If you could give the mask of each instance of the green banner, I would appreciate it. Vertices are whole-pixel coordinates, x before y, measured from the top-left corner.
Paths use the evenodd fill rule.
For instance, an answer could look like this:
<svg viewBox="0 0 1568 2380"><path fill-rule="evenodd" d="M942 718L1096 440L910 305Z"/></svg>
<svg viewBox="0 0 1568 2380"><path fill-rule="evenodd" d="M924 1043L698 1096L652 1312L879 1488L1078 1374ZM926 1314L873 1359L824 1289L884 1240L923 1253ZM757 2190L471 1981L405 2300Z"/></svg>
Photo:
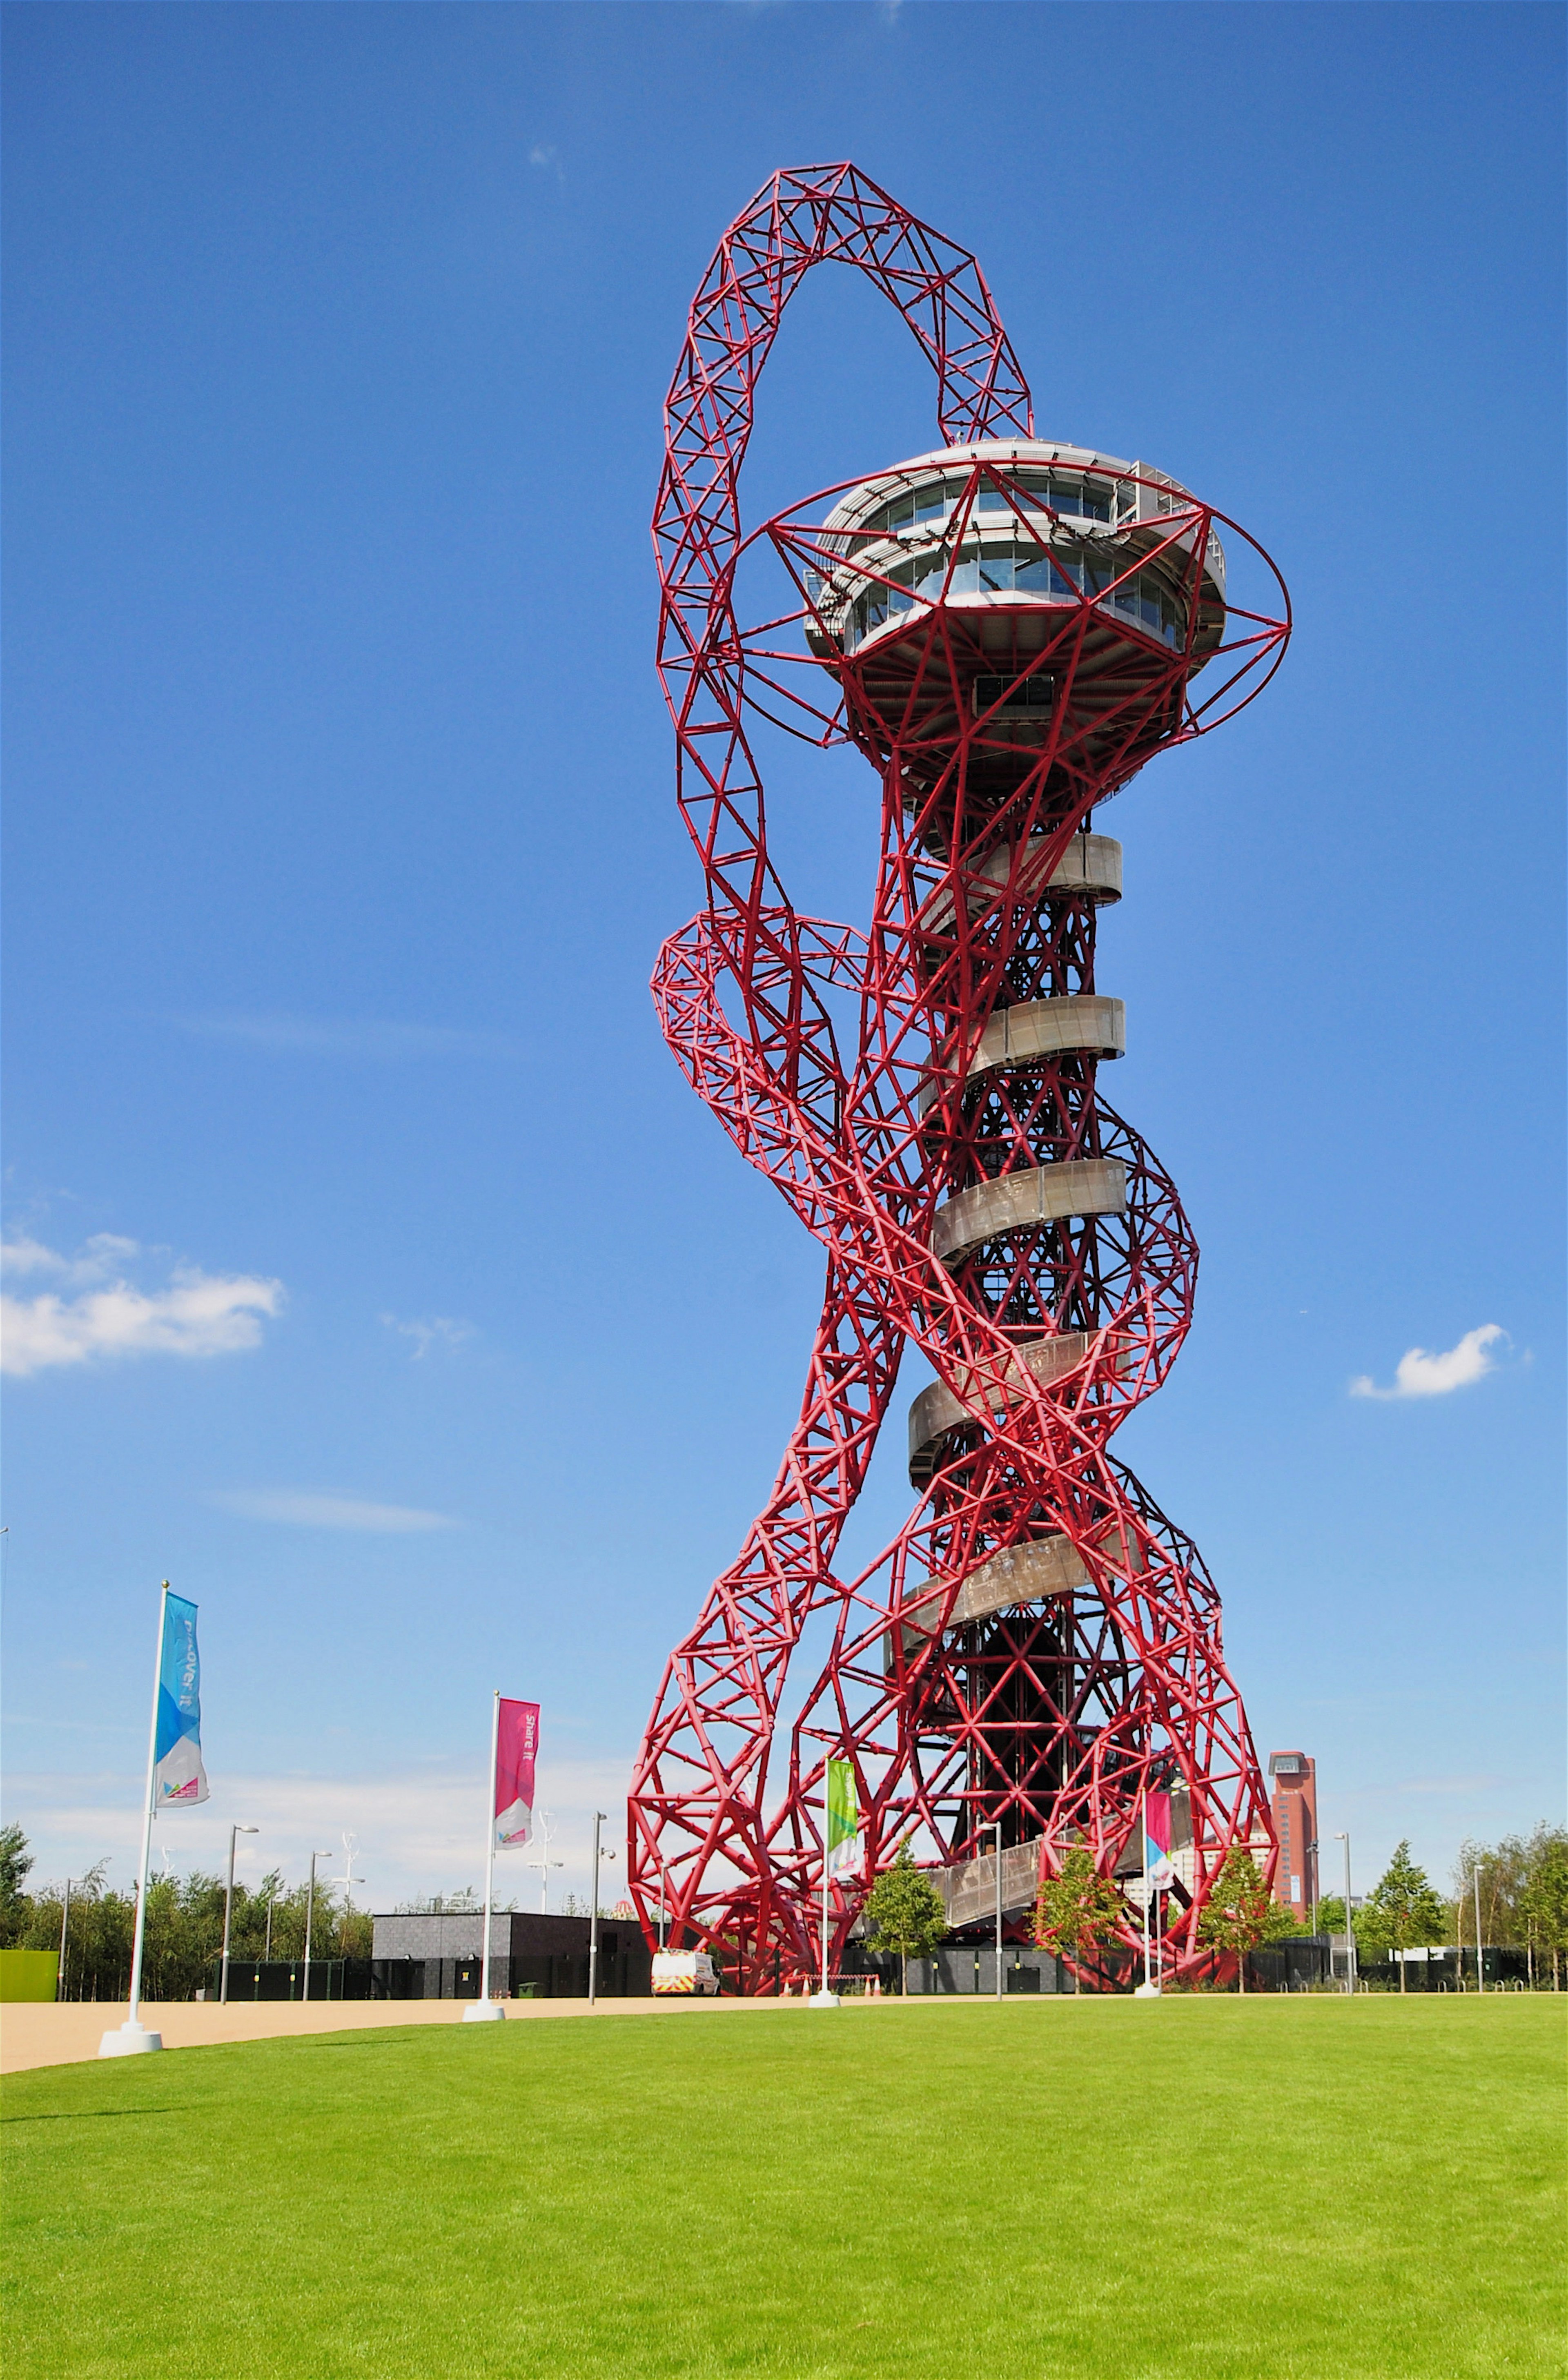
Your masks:
<svg viewBox="0 0 1568 2380"><path fill-rule="evenodd" d="M827 1766L827 1871L830 1876L859 1875L862 1865L858 1806L855 1771L852 1762L829 1759Z"/></svg>

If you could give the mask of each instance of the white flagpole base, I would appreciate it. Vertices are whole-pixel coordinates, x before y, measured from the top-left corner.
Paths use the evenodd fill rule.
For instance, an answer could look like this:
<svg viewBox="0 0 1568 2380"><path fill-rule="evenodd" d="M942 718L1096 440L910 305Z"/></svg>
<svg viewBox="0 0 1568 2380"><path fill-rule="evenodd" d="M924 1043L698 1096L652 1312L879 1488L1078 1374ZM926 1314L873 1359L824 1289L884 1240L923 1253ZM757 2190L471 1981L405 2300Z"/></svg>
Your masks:
<svg viewBox="0 0 1568 2380"><path fill-rule="evenodd" d="M475 2002L465 2009L462 2021L466 2022L490 2022L504 2021L506 2012L504 2004L498 2001Z"/></svg>
<svg viewBox="0 0 1568 2380"><path fill-rule="evenodd" d="M810 1996L808 2005L814 2008L824 2009L837 2009L841 2004L839 1996L825 1990L820 1990Z"/></svg>
<svg viewBox="0 0 1568 2380"><path fill-rule="evenodd" d="M161 2033L149 2030L139 2022L128 2021L118 2029L105 2032L102 2036L99 2056L103 2058L125 2056L163 2050L163 2044Z"/></svg>
<svg viewBox="0 0 1568 2380"><path fill-rule="evenodd" d="M1149 1998L1159 1998L1162 1996L1161 1987L1158 1984L1150 1982L1137 1985L1132 1997Z"/></svg>

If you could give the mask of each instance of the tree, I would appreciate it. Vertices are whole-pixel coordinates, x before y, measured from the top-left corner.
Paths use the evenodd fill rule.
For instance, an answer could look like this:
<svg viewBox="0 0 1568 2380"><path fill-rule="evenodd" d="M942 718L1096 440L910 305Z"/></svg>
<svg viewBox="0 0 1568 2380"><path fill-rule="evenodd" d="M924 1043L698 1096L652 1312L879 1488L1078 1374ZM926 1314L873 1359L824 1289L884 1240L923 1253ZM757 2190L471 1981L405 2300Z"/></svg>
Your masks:
<svg viewBox="0 0 1568 2380"><path fill-rule="evenodd" d="M1368 1899L1354 1907L1352 1928L1359 1970L1380 1963L1390 1956L1391 1937L1386 1913ZM1318 1905L1319 1932L1343 1937L1345 1931L1344 1904L1342 1895L1322 1897ZM1446 1903L1443 1907L1445 1929L1452 1925L1452 1911Z"/></svg>
<svg viewBox="0 0 1568 2380"><path fill-rule="evenodd" d="M371 1913L358 1910L346 1901L340 1914L337 1933L336 1956L346 1959L370 1960L372 1951L374 1921Z"/></svg>
<svg viewBox="0 0 1568 2380"><path fill-rule="evenodd" d="M1522 1892L1520 1912L1524 1922L1526 1943L1533 1959L1536 1951L1550 1951L1553 1990L1559 1989L1562 1953L1568 1949L1568 1832L1541 1825L1529 1839L1526 1879Z"/></svg>
<svg viewBox="0 0 1568 2380"><path fill-rule="evenodd" d="M83 1876L71 1879L66 1968L60 1998L70 2000L115 1999L128 1988L134 1918L134 1899L119 1896L105 1888L103 1860ZM45 1885L32 1901L30 1918L23 1938L27 1947L41 1949L59 1949L63 1912L63 1887Z"/></svg>
<svg viewBox="0 0 1568 2380"><path fill-rule="evenodd" d="M143 1968L144 1993L150 2000L184 2000L210 1983L223 1941L225 1885L223 1877L195 1871L183 1877L149 1877ZM113 2000L123 1997L128 1987L136 1906L134 1893L120 1895L104 1888L103 1863L71 1882L64 1998ZM230 1940L231 1966L261 1961L267 1950L269 1905L272 1912L272 1955L294 1961L303 1954L308 1888L304 1882L286 1891L276 1870L253 1891L235 1884ZM370 1957L373 1920L335 1899L334 1885L318 1877L311 1923L312 1960ZM31 1949L58 1948L62 1921L62 1887L49 1884L29 1903L21 1938Z"/></svg>
<svg viewBox="0 0 1568 2380"><path fill-rule="evenodd" d="M23 1829L17 1823L0 1828L0 1946L17 1942L30 1912L30 1904L21 1887L34 1864Z"/></svg>
<svg viewBox="0 0 1568 2380"><path fill-rule="evenodd" d="M1076 1961L1087 1949L1115 1935L1123 1919L1123 1903L1113 1886L1099 1875L1088 1848L1078 1844L1066 1850L1057 1876L1042 1879L1033 1908L1032 1938L1037 1947L1050 1949L1057 1957L1066 1952L1074 1965L1075 1992L1082 1988Z"/></svg>
<svg viewBox="0 0 1568 2380"><path fill-rule="evenodd" d="M182 1879L169 1876L149 1877L143 1957L143 1992L149 2000L184 2000L204 1983L221 1941L223 1880L197 1872ZM128 1991L136 1907L134 1893L122 1896L103 1887L103 1862L71 1884L64 1996L68 1998L116 1999ZM34 1899L27 1938L29 1948L57 1949L60 1941L64 1888L51 1884Z"/></svg>
<svg viewBox="0 0 1568 2380"><path fill-rule="evenodd" d="M1480 1934L1487 1944L1523 1947L1526 1952L1532 1984L1536 1981L1538 1957L1550 1951L1554 1988L1560 1985L1562 1955L1568 1943L1562 1901L1568 1886L1568 1833L1542 1823L1527 1839L1513 1835L1489 1847L1467 1838L1461 1845L1453 1874L1457 1938L1462 1942L1475 1931L1475 1900L1480 1900Z"/></svg>
<svg viewBox="0 0 1568 2380"><path fill-rule="evenodd" d="M1467 1838L1462 1843L1453 1873L1456 1915L1461 1939L1466 1930L1473 1930L1478 1884L1481 1937L1488 1944L1515 1946L1527 1942L1528 1933L1524 1909L1530 1871L1530 1846L1517 1834L1489 1847Z"/></svg>
<svg viewBox="0 0 1568 2380"><path fill-rule="evenodd" d="M901 1957L902 1992L907 1998L907 1962L909 1956L926 1957L945 1937L949 1929L941 1894L916 1864L906 1840L900 1846L893 1864L880 1876L864 1906L870 1948L896 1951Z"/></svg>
<svg viewBox="0 0 1568 2380"><path fill-rule="evenodd" d="M1208 1898L1197 1923L1198 1940L1234 1953L1237 1957L1239 1988L1245 1995L1246 1958L1270 1934L1273 1898L1249 1852L1239 1847L1232 1847L1209 1886Z"/></svg>
<svg viewBox="0 0 1568 2380"><path fill-rule="evenodd" d="M1384 1874L1368 1897L1367 1911L1386 1936L1388 1948L1398 1953L1408 1948L1442 1941L1448 1927L1449 1910L1428 1881L1426 1872L1412 1860L1408 1840L1399 1842ZM1404 1958L1399 1959L1401 1993L1407 1988Z"/></svg>

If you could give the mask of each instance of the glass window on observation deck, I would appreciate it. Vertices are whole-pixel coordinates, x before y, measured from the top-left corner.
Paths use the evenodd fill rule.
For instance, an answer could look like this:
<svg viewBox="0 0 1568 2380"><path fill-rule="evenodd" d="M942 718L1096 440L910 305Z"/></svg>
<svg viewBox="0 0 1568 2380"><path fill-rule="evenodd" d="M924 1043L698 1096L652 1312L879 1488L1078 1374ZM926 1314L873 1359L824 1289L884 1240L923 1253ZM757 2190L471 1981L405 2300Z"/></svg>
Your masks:
<svg viewBox="0 0 1568 2380"><path fill-rule="evenodd" d="M1027 469L1007 476L1006 482L1014 504L1020 503L1029 507L1049 506L1055 514L1109 523L1118 516L1118 505L1112 483L1093 478ZM971 486L967 478L950 478L901 492L866 515L856 526L855 536L859 542L939 517L960 503ZM974 491L973 511L988 516L1009 511L1010 497L997 482L985 478ZM1136 490L1124 490L1119 511L1136 512Z"/></svg>
<svg viewBox="0 0 1568 2380"><path fill-rule="evenodd" d="M1009 483L1015 503L1020 499L1027 504L1043 504L1058 514L1109 522L1112 516L1112 491L1095 482L1026 470ZM1009 510L1009 498L1000 486L989 480L981 484L975 504L979 512L994 513Z"/></svg>
<svg viewBox="0 0 1568 2380"><path fill-rule="evenodd" d="M935 481L925 486L904 493L874 510L858 526L860 533L873 535L893 531L941 516L955 497L955 491L942 481Z"/></svg>
<svg viewBox="0 0 1568 2380"><path fill-rule="evenodd" d="M1050 602L1076 601L1086 596L1174 649L1185 639L1183 608L1154 574L1143 571L1111 589L1114 563L1105 555L1058 550L1049 552L1036 544L964 545L954 561L944 549L893 564L884 575L888 583L869 587L852 605L845 641L851 649L893 616L912 611L917 595L930 604L952 596L1019 593Z"/></svg>

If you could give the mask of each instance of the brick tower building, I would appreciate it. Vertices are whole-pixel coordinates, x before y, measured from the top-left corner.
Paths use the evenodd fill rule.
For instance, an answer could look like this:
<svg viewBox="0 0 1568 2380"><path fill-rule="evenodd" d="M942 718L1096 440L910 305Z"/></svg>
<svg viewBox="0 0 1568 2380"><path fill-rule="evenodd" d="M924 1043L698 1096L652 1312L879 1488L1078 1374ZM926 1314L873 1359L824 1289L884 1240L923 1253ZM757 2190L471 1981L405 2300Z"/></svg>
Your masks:
<svg viewBox="0 0 1568 2380"><path fill-rule="evenodd" d="M1271 1808L1280 1852L1275 1888L1275 1899L1299 1920L1307 1921L1318 1900L1318 1828L1315 1762L1297 1750L1271 1753L1268 1764L1272 1791Z"/></svg>

